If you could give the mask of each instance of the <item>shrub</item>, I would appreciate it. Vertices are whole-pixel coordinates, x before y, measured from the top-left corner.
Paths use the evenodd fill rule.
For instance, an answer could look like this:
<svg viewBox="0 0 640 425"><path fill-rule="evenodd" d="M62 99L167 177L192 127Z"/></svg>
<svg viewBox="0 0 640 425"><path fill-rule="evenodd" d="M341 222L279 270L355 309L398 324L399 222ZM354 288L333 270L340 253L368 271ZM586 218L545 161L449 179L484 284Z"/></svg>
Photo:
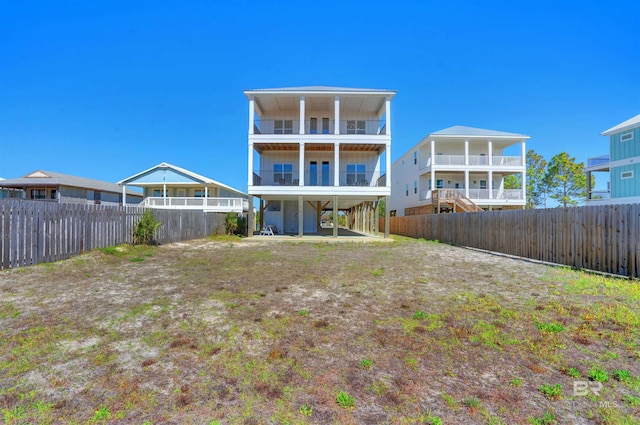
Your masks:
<svg viewBox="0 0 640 425"><path fill-rule="evenodd" d="M350 408L354 406L354 397L350 396L348 392L344 391L340 391L337 396L336 400L339 406L343 408Z"/></svg>
<svg viewBox="0 0 640 425"><path fill-rule="evenodd" d="M590 379L594 381L601 382L605 382L608 380L608 376L607 372L597 367L594 367L589 370L588 374Z"/></svg>
<svg viewBox="0 0 640 425"><path fill-rule="evenodd" d="M133 230L132 239L133 244L143 244L147 245L152 244L155 242L154 238L156 230L160 227L162 223L156 219L151 210L146 209L140 219L136 224Z"/></svg>
<svg viewBox="0 0 640 425"><path fill-rule="evenodd" d="M561 398L562 394L562 389L560 384L551 385L549 384L543 384L543 385L539 387L539 390L543 395L549 399L557 399Z"/></svg>
<svg viewBox="0 0 640 425"><path fill-rule="evenodd" d="M631 381L632 377L629 371L627 370L617 369L613 371L612 375L615 380L622 382L626 382Z"/></svg>

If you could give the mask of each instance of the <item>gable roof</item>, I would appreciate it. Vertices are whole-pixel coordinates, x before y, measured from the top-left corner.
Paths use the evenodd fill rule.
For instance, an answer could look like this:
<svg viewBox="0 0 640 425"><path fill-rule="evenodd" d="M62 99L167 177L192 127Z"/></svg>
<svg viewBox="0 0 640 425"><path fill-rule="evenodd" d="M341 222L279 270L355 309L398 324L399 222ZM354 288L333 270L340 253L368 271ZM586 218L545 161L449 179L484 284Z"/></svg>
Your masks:
<svg viewBox="0 0 640 425"><path fill-rule="evenodd" d="M602 136L605 136L627 130L630 130L637 127L640 127L640 114L635 116L609 129L601 133Z"/></svg>
<svg viewBox="0 0 640 425"><path fill-rule="evenodd" d="M447 128L429 134L427 137L433 136L454 137L471 137L494 138L506 138L529 139L531 136L515 133L493 130L471 127L457 125L452 127Z"/></svg>
<svg viewBox="0 0 640 425"><path fill-rule="evenodd" d="M3 180L0 184L3 187L24 187L47 186L63 186L74 187L104 192L122 193L122 188L114 183L107 182L83 177L79 177L56 172L40 170L36 170L20 178ZM128 190L126 194L143 197L141 193Z"/></svg>
<svg viewBox="0 0 640 425"><path fill-rule="evenodd" d="M164 162L161 163L134 175L119 181L118 185L134 185L142 186L154 184L158 184L151 182L138 182L137 185L135 181L158 170L167 169L187 177L193 181L193 183L197 183L205 185L214 185L237 193L244 196L248 196L248 195L236 189L217 181L177 166Z"/></svg>
<svg viewBox="0 0 640 425"><path fill-rule="evenodd" d="M342 93L349 94L353 93L358 94L386 94L392 97L396 94L395 90L360 88L354 88L330 86L313 85L315 86L281 87L283 88L270 88L254 89L243 91L248 98L251 93L297 93L301 94L324 93Z"/></svg>

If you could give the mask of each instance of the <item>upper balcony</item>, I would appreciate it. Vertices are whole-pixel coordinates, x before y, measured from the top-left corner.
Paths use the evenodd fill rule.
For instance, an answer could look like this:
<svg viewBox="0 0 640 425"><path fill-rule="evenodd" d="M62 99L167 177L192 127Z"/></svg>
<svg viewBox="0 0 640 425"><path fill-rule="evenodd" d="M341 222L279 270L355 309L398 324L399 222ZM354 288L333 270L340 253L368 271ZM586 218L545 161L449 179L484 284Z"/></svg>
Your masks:
<svg viewBox="0 0 640 425"><path fill-rule="evenodd" d="M214 212L232 212L241 213L249 210L248 200L243 198L204 197L146 197L140 205L146 208L167 209L190 210L198 210Z"/></svg>
<svg viewBox="0 0 640 425"><path fill-rule="evenodd" d="M586 171L609 171L610 167L610 158L609 154L604 154L606 155L601 155L596 157L592 157L587 159L587 164Z"/></svg>
<svg viewBox="0 0 640 425"><path fill-rule="evenodd" d="M468 166L479 167L520 167L524 166L523 159L521 156L499 156L493 155L491 158L491 164L487 155L468 155L468 164L465 164L465 155L437 155L432 159L431 155L425 160L420 163L420 170L431 169L432 166L441 167L463 168Z"/></svg>
<svg viewBox="0 0 640 425"><path fill-rule="evenodd" d="M254 122L254 135L286 135L299 136L300 134L309 135L386 135L386 122L383 120L342 120L338 121L338 131L336 134L336 120L326 119L317 120L313 119L303 121L303 130L301 133L301 120L296 120L280 119L276 120L272 119L256 119Z"/></svg>

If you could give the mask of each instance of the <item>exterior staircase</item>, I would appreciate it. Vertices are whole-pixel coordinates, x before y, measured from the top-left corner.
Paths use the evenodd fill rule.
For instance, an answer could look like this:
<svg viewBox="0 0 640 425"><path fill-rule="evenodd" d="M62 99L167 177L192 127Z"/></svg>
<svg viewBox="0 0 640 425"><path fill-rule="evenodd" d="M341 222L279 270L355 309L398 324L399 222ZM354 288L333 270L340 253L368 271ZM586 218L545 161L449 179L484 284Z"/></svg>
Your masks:
<svg viewBox="0 0 640 425"><path fill-rule="evenodd" d="M442 204L445 204L455 212L474 212L483 211L479 207L459 190L455 189L437 189L432 191L432 204L437 206L437 212L440 212Z"/></svg>

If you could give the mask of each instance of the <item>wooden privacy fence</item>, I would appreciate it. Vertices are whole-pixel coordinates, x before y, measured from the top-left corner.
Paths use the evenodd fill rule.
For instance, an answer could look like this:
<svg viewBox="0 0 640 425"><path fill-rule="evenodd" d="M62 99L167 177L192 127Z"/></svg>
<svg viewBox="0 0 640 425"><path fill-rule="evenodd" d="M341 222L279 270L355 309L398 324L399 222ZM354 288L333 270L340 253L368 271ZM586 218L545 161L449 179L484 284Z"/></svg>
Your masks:
<svg viewBox="0 0 640 425"><path fill-rule="evenodd" d="M138 207L128 207L64 204L36 201L13 201L0 201L0 269L17 267L65 259L92 249L131 243L133 228L145 210ZM160 243L167 243L198 238L224 232L225 214L205 213L198 211L162 210L153 210L154 215L162 224L156 233L156 240Z"/></svg>
<svg viewBox="0 0 640 425"><path fill-rule="evenodd" d="M561 208L501 211L474 213L438 214L398 217L392 217L390 223L390 233L418 238L435 239L447 243L493 251L543 261L637 278L640 277L640 204Z"/></svg>

